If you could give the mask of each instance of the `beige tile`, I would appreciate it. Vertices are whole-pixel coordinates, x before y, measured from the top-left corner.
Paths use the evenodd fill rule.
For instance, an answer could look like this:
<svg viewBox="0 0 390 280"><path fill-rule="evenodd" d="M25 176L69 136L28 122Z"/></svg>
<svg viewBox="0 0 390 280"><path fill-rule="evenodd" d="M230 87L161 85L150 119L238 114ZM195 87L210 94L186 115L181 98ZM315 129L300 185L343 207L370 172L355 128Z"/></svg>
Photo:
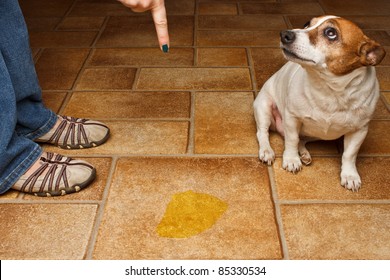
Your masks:
<svg viewBox="0 0 390 280"><path fill-rule="evenodd" d="M163 53L160 49L156 48L104 48L102 49L95 49L90 60L89 60L88 64L92 66L192 66L194 63L194 52L192 48L171 48L168 54Z"/></svg>
<svg viewBox="0 0 390 280"><path fill-rule="evenodd" d="M365 140L363 143L359 153L363 155L366 154L377 154L381 155L386 154L390 154L390 139L388 136L388 132L390 121L382 120L372 120L369 125L369 131Z"/></svg>
<svg viewBox="0 0 390 280"><path fill-rule="evenodd" d="M202 154L257 154L258 146L256 138L256 130L254 118L252 110L253 102L253 92L206 92L196 94L195 109L195 153Z"/></svg>
<svg viewBox="0 0 390 280"><path fill-rule="evenodd" d="M159 158L124 158L119 160L110 191L93 256L94 259L281 259L281 253L271 200L267 173L266 169L254 159L236 158L204 158L200 159L192 158ZM156 228L164 213L167 205L173 194L189 190L212 195L220 199L228 204L228 209L213 227L191 238L178 239L158 237Z"/></svg>
<svg viewBox="0 0 390 280"><path fill-rule="evenodd" d="M247 55L245 48L197 48L197 59L198 57L197 65L200 66L248 66Z"/></svg>
<svg viewBox="0 0 390 280"><path fill-rule="evenodd" d="M237 10L237 4L235 3L199 3L199 14L202 15L237 15L238 11Z"/></svg>
<svg viewBox="0 0 390 280"><path fill-rule="evenodd" d="M252 88L249 68L142 68L139 77L136 87L137 90L251 90Z"/></svg>
<svg viewBox="0 0 390 280"><path fill-rule="evenodd" d="M253 60L257 84L258 89L260 89L266 81L284 65L287 61L283 56L282 51L278 48L251 48L250 53L251 51L251 56Z"/></svg>
<svg viewBox="0 0 390 280"><path fill-rule="evenodd" d="M101 35L97 43L97 46L114 47L153 47L158 46L154 23L150 16L139 16L135 17L111 17L109 20L105 29ZM170 16L169 21L170 47L178 46L192 46L193 40L194 18L191 16Z"/></svg>
<svg viewBox="0 0 390 280"><path fill-rule="evenodd" d="M313 3L309 2L303 3L298 3L295 2L291 3L245 3L241 4L241 8L244 14L310 14L308 15L315 14L320 15L324 12L321 7L318 3Z"/></svg>
<svg viewBox="0 0 390 280"><path fill-rule="evenodd" d="M137 70L134 68L117 67L119 68L86 68L81 75L80 79L77 84L76 89L79 90L128 90L132 89L133 82L135 78L135 75Z"/></svg>
<svg viewBox="0 0 390 280"><path fill-rule="evenodd" d="M380 89L384 91L390 91L390 67L376 67L376 71L380 86Z"/></svg>
<svg viewBox="0 0 390 280"><path fill-rule="evenodd" d="M0 255L1 259L39 259L43 260L54 259L60 260L69 259L73 260L84 258L94 222L97 209L97 205L67 204L0 204L0 215L2 218L2 226L0 230Z"/></svg>
<svg viewBox="0 0 390 280"><path fill-rule="evenodd" d="M107 184L107 181L112 161L112 158L81 158L76 155L74 158L81 159L86 161L91 164L95 167L97 172L97 176L95 180L88 187L84 189L79 192L63 196L59 196L47 198L38 197L31 195L25 195L23 200L45 201L72 200L82 200L86 201L97 200L102 200L104 190ZM77 150L73 153L77 154Z"/></svg>
<svg viewBox="0 0 390 280"><path fill-rule="evenodd" d="M190 114L190 93L186 92L112 92L107 91L103 92L74 92L62 114L73 116L77 116L82 118L99 119L110 118L114 119L139 118L189 118Z"/></svg>
<svg viewBox="0 0 390 280"><path fill-rule="evenodd" d="M44 105L53 111L57 113L58 113L61 106L67 93L65 92L42 92L43 100Z"/></svg>
<svg viewBox="0 0 390 280"><path fill-rule="evenodd" d="M279 31L274 30L270 31L266 30L256 31L249 31L227 30L201 30L197 32L197 44L200 46L224 46L228 47L241 46L265 46L278 47L280 39L279 35Z"/></svg>
<svg viewBox="0 0 390 280"><path fill-rule="evenodd" d="M11 189L6 192L0 195L0 201L3 200L16 199L18 197L19 193L18 191L15 191Z"/></svg>
<svg viewBox="0 0 390 280"><path fill-rule="evenodd" d="M331 14L354 15L361 15L365 16L372 15L386 15L390 14L390 3L385 0L373 0L368 2L364 0L347 0L343 1L333 0L321 0L321 5L324 9L327 14Z"/></svg>
<svg viewBox="0 0 390 280"><path fill-rule="evenodd" d="M32 47L40 48L71 47L90 47L92 44L95 38L98 33L96 32L74 32L70 31L52 32L38 31L30 32L30 43Z"/></svg>
<svg viewBox="0 0 390 280"><path fill-rule="evenodd" d="M184 121L171 122L165 121L104 121L109 127L111 132L109 140L104 144L95 148L74 151L70 150L68 151L52 146L44 145L44 150L70 155L74 157L88 155L105 155L109 156L114 155L151 154L186 154L189 123Z"/></svg>
<svg viewBox="0 0 390 280"><path fill-rule="evenodd" d="M95 29L100 29L104 21L104 17L65 17L58 26L57 29L60 30L76 30Z"/></svg>
<svg viewBox="0 0 390 280"><path fill-rule="evenodd" d="M198 16L198 29L212 29L235 30L278 30L285 29L286 25L282 16L276 15L264 15L260 16L256 15L247 15L231 16L218 15L214 16Z"/></svg>
<svg viewBox="0 0 390 280"><path fill-rule="evenodd" d="M386 200L390 199L390 185L385 183L390 181L390 175L387 171L390 161L390 157L381 157L367 158L359 157L357 161L357 166L362 182L362 186L359 192L354 193L342 187L340 183L341 161L341 156L339 157L330 157L324 158L318 157L314 157L311 165L305 166L299 173L295 174L286 171L281 167L282 159L278 157L273 167L279 199L283 201L300 200L334 201L337 200L341 201L348 200Z"/></svg>
<svg viewBox="0 0 390 280"><path fill-rule="evenodd" d="M71 89L82 66L89 52L89 49L79 49L46 49L43 51L36 64L36 69L42 90L62 90Z"/></svg>
<svg viewBox="0 0 390 280"><path fill-rule="evenodd" d="M348 205L336 204L322 204L318 205L285 205L281 206L284 230L286 237L289 255L290 259L362 259L366 260L375 259L384 259L388 260L390 257L390 205L386 204L352 204Z"/></svg>

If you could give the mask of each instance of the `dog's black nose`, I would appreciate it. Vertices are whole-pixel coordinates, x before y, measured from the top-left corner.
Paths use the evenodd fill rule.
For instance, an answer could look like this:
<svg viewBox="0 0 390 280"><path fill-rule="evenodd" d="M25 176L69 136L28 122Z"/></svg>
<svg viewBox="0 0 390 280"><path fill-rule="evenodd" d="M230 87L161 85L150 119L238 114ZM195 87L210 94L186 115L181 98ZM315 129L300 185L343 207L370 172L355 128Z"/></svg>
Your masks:
<svg viewBox="0 0 390 280"><path fill-rule="evenodd" d="M285 31L280 32L280 35L282 43L286 44L290 44L294 41L296 37L294 32L289 30L285 30Z"/></svg>

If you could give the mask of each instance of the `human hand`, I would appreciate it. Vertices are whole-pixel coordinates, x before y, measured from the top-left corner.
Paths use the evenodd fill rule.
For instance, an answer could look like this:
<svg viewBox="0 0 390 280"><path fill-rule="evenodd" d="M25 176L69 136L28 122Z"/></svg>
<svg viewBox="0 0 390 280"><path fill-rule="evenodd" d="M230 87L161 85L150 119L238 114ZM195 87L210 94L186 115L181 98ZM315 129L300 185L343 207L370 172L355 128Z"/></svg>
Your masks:
<svg viewBox="0 0 390 280"><path fill-rule="evenodd" d="M133 12L144 12L150 10L152 15L155 26L160 47L161 51L168 52L169 48L169 39L167 19L165 6L164 4L164 0L117 0L125 6L130 8Z"/></svg>

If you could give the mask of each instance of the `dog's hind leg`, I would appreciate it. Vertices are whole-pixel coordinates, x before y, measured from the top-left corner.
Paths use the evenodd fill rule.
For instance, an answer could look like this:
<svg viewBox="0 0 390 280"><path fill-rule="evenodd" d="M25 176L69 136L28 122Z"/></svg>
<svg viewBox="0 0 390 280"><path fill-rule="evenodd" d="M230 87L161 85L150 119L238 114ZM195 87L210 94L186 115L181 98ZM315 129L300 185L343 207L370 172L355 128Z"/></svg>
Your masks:
<svg viewBox="0 0 390 280"><path fill-rule="evenodd" d="M299 142L298 146L298 150L300 157L302 163L306 165L307 165L311 164L312 160L311 156L309 152L306 147L307 142L309 142L309 141L302 139Z"/></svg>

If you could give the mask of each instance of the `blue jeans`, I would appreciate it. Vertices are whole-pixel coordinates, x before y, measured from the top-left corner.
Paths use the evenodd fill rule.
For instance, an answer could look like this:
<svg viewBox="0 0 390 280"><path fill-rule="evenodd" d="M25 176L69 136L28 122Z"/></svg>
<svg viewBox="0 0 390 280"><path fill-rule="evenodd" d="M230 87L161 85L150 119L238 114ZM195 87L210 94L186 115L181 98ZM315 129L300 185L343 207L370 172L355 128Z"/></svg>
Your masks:
<svg viewBox="0 0 390 280"><path fill-rule="evenodd" d="M0 0L0 194L5 192L11 188L14 184L38 158L42 152L41 147L33 141L35 139L47 133L55 124L57 117L55 113L43 106L42 99L42 95L37 76L35 70L30 48L28 33L24 19L17 0Z"/></svg>

